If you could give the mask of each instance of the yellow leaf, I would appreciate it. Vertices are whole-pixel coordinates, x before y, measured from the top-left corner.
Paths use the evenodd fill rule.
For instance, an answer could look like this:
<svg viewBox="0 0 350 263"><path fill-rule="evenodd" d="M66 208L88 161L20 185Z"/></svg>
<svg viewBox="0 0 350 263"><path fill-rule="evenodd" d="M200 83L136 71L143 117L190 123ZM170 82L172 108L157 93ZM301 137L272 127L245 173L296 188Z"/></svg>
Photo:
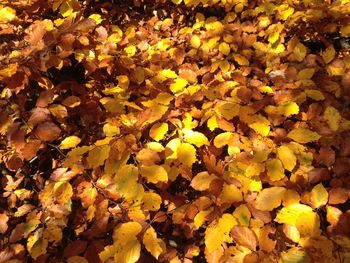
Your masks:
<svg viewBox="0 0 350 263"><path fill-rule="evenodd" d="M160 74L160 75L166 78L169 78L174 79L178 77L175 71L168 69L164 69L158 73Z"/></svg>
<svg viewBox="0 0 350 263"><path fill-rule="evenodd" d="M230 120L234 117L239 115L240 107L240 105L236 103L227 102L222 104L218 107L217 112L222 116L228 120Z"/></svg>
<svg viewBox="0 0 350 263"><path fill-rule="evenodd" d="M341 117L339 111L335 108L331 106L328 106L324 112L323 118L325 119L329 126L332 131L336 131L338 130L341 119Z"/></svg>
<svg viewBox="0 0 350 263"><path fill-rule="evenodd" d="M224 242L231 242L230 232L233 227L233 226L237 225L237 223L234 217L230 214L225 213L227 214L223 214L221 218L217 221L213 221L207 228L205 232L205 244L209 252L210 253L214 251L219 248L222 244Z"/></svg>
<svg viewBox="0 0 350 263"><path fill-rule="evenodd" d="M210 174L206 171L204 171L199 173L195 176L194 176L191 182L191 187L198 191L204 191L209 189L210 183L214 180L218 178L218 177L213 174Z"/></svg>
<svg viewBox="0 0 350 263"><path fill-rule="evenodd" d="M142 206L144 210L155 211L159 210L160 206L162 202L162 198L156 193L150 192L145 192L143 198L143 206Z"/></svg>
<svg viewBox="0 0 350 263"><path fill-rule="evenodd" d="M236 62L241 66L249 66L249 60L243 56L238 54L234 54L233 56Z"/></svg>
<svg viewBox="0 0 350 263"><path fill-rule="evenodd" d="M294 129L288 133L287 137L299 143L307 143L315 141L317 141L321 136L317 133L305 128L300 127Z"/></svg>
<svg viewBox="0 0 350 263"><path fill-rule="evenodd" d="M325 99L325 98L322 92L318 90L314 89L307 89L309 90L305 90L305 94L309 97L317 101L320 101Z"/></svg>
<svg viewBox="0 0 350 263"><path fill-rule="evenodd" d="M116 125L114 125L110 123L105 123L103 127L103 131L106 136L109 137L110 137L120 134L120 128Z"/></svg>
<svg viewBox="0 0 350 263"><path fill-rule="evenodd" d="M64 17L67 17L73 14L74 11L72 5L72 0L67 0L69 1L64 1L61 5L59 9L60 14Z"/></svg>
<svg viewBox="0 0 350 263"><path fill-rule="evenodd" d="M262 122L255 122L251 124L249 124L249 127L253 129L256 132L261 135L266 137L269 133L270 129L270 126Z"/></svg>
<svg viewBox="0 0 350 263"><path fill-rule="evenodd" d="M280 114L285 116L288 117L292 115L300 113L299 112L299 106L294 102L288 102L278 106L278 111Z"/></svg>
<svg viewBox="0 0 350 263"><path fill-rule="evenodd" d="M15 19L16 17L16 11L13 9L9 7L5 6L6 7L0 6L0 23L6 23Z"/></svg>
<svg viewBox="0 0 350 263"><path fill-rule="evenodd" d="M300 234L298 230L295 226L287 225L289 224L284 224L283 227L283 231L287 238L288 238L293 241L293 242L298 243L300 239Z"/></svg>
<svg viewBox="0 0 350 263"><path fill-rule="evenodd" d="M188 83L187 80L186 80L182 78L178 78L174 80L174 83L170 84L170 90L175 94L180 93L184 90Z"/></svg>
<svg viewBox="0 0 350 263"><path fill-rule="evenodd" d="M100 260L104 262L110 259L110 258L114 258L114 262L123 263L133 263L137 262L140 256L141 249L141 245L137 239L137 235L142 231L142 227L139 223L135 222L129 222L125 223L120 223L114 230L113 237L114 243L110 246L106 246L103 251L99 253Z"/></svg>
<svg viewBox="0 0 350 263"><path fill-rule="evenodd" d="M288 171L292 171L294 168L296 164L296 157L292 149L291 150L288 146L282 145L277 150L278 158L282 161L284 168L288 170Z"/></svg>
<svg viewBox="0 0 350 263"><path fill-rule="evenodd" d="M235 185L231 184L224 184L222 191L219 196L220 203L232 203L241 201L243 199L242 194L242 193Z"/></svg>
<svg viewBox="0 0 350 263"><path fill-rule="evenodd" d="M159 255L163 253L165 250L165 244L161 239L157 238L157 235L155 230L150 226L145 232L143 238L143 243L148 252L150 252L157 260L159 256Z"/></svg>
<svg viewBox="0 0 350 263"><path fill-rule="evenodd" d="M318 208L327 204L328 200L328 193L327 191L322 184L323 183L320 183L314 187L311 191L310 201L313 208Z"/></svg>
<svg viewBox="0 0 350 263"><path fill-rule="evenodd" d="M315 68L305 68L307 69L303 69L298 72L297 76L297 80L302 80L311 79L315 72Z"/></svg>
<svg viewBox="0 0 350 263"><path fill-rule="evenodd" d="M277 214L275 221L279 223L283 223L294 226L297 228L301 236L311 236L318 235L320 231L319 226L320 228L320 221L319 217L317 213L313 212L312 208L306 205L302 204L292 204L282 208Z"/></svg>
<svg viewBox="0 0 350 263"><path fill-rule="evenodd" d="M285 176L284 173L284 169L280 160L278 159L270 159L266 161L267 174L272 181L276 181L280 180Z"/></svg>
<svg viewBox="0 0 350 263"><path fill-rule="evenodd" d="M279 37L279 32L275 32L271 34L270 34L268 38L268 42L272 44L273 44L278 41Z"/></svg>
<svg viewBox="0 0 350 263"><path fill-rule="evenodd" d="M226 43L224 42L219 45L219 49L220 53L222 53L224 55L229 55L230 53L230 46Z"/></svg>
<svg viewBox="0 0 350 263"><path fill-rule="evenodd" d="M198 147L200 147L204 145L209 145L209 142L207 138L203 133L191 130L192 129L184 129L182 130L184 137L185 141L194 145Z"/></svg>
<svg viewBox="0 0 350 263"><path fill-rule="evenodd" d="M307 252L299 248L295 247L292 248L287 251L281 253L281 258L279 262L280 263L309 263L311 262L310 258L307 253Z"/></svg>
<svg viewBox="0 0 350 263"><path fill-rule="evenodd" d="M233 215L238 221L240 225L245 226L249 226L251 215L251 214L248 208L245 204L243 204L239 206L234 210Z"/></svg>
<svg viewBox="0 0 350 263"><path fill-rule="evenodd" d="M163 139L165 134L167 133L168 129L168 124L166 123L157 123L153 125L150 130L150 137L154 139L155 141L159 141Z"/></svg>
<svg viewBox="0 0 350 263"><path fill-rule="evenodd" d="M108 158L110 150L110 146L108 145L104 145L93 148L92 150L90 150L88 155L87 160L88 163L91 168L96 168L104 164L105 160Z"/></svg>
<svg viewBox="0 0 350 263"><path fill-rule="evenodd" d="M341 27L339 33L340 31L341 36L345 37L349 37L350 35L350 25L346 25Z"/></svg>
<svg viewBox="0 0 350 263"><path fill-rule="evenodd" d="M100 14L93 14L89 16L89 18L95 21L96 25L100 24L103 20L104 19L102 19Z"/></svg>
<svg viewBox="0 0 350 263"><path fill-rule="evenodd" d="M336 52L333 46L334 45L329 45L331 46L327 47L325 51L321 52L321 55L323 59L327 64L331 62L335 57Z"/></svg>
<svg viewBox="0 0 350 263"><path fill-rule="evenodd" d="M298 43L295 47L293 51L293 53L297 61L299 62L303 61L306 55L307 51L306 47L301 43Z"/></svg>
<svg viewBox="0 0 350 263"><path fill-rule="evenodd" d="M114 179L112 183L114 188L116 192L123 196L127 199L134 200L140 196L141 196L141 199L135 201L141 201L144 191L141 185L137 183L138 177L138 168L132 165L124 165L120 167L119 167L113 179ZM101 179L97 181L98 184L103 182L103 176Z"/></svg>
<svg viewBox="0 0 350 263"><path fill-rule="evenodd" d="M219 134L215 137L214 142L214 146L218 148L220 148L226 145L230 144L231 141L233 137L233 133L231 132L225 132L220 134Z"/></svg>
<svg viewBox="0 0 350 263"><path fill-rule="evenodd" d="M215 209L211 207L209 209L201 211L199 213L198 212L194 218L194 225L196 229L198 229L203 225L205 221L207 216Z"/></svg>
<svg viewBox="0 0 350 263"><path fill-rule="evenodd" d="M61 143L59 147L61 148L59 149L66 149L73 148L78 145L81 141L81 139L79 137L75 136L68 136L70 137L66 137Z"/></svg>
<svg viewBox="0 0 350 263"><path fill-rule="evenodd" d="M286 190L284 187L270 187L262 190L258 195L256 199L255 204L256 208L263 211L271 211L275 208L279 207L281 205L282 199Z"/></svg>
<svg viewBox="0 0 350 263"><path fill-rule="evenodd" d="M145 177L146 178L148 182L154 183L163 182L167 182L168 180L168 174L164 167L160 165L153 165L149 166L141 166L140 169L141 175Z"/></svg>
<svg viewBox="0 0 350 263"><path fill-rule="evenodd" d="M194 34L191 38L190 42L192 47L196 49L198 49L201 45L201 41L199 37L200 36L195 35Z"/></svg>
<svg viewBox="0 0 350 263"><path fill-rule="evenodd" d="M208 119L207 122L207 127L208 127L210 131L214 131L215 129L219 127L217 121L217 117L214 115Z"/></svg>
<svg viewBox="0 0 350 263"><path fill-rule="evenodd" d="M184 164L190 167L192 166L192 165L196 160L196 149L191 144L187 143L181 143L177 150L177 156L179 161Z"/></svg>
<svg viewBox="0 0 350 263"><path fill-rule="evenodd" d="M42 235L42 229L38 229L35 233L30 236L29 237L27 241L27 248L31 257L34 259L36 259L40 256L46 254L46 250L48 245L48 243L47 239L43 238Z"/></svg>

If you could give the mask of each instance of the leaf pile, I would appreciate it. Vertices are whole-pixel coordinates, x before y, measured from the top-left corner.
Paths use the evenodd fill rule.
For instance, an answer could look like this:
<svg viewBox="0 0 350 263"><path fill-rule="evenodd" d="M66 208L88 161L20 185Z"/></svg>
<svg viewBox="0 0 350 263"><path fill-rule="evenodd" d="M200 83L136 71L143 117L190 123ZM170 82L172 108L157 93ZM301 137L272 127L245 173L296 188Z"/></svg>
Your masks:
<svg viewBox="0 0 350 263"><path fill-rule="evenodd" d="M208 0L155 0L113 1L43 0L27 1L0 1L0 140L1 198L0 223L1 245L0 262L95 262L210 262L350 262L350 107L349 0L295 0L286 1Z"/></svg>

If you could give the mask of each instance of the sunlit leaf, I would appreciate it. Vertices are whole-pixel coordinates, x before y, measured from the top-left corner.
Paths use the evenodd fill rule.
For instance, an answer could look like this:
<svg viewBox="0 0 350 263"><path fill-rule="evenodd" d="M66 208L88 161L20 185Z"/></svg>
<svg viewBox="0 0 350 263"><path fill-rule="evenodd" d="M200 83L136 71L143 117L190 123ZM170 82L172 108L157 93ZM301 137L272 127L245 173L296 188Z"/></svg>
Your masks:
<svg viewBox="0 0 350 263"><path fill-rule="evenodd" d="M256 208L263 211L271 211L275 208L279 207L281 205L282 199L286 190L284 187L270 187L262 190L258 195L256 199L255 204Z"/></svg>
<svg viewBox="0 0 350 263"><path fill-rule="evenodd" d="M285 176L284 171L284 167L283 169L282 162L278 159L270 159L266 161L266 164L267 174L272 181L276 181L280 180Z"/></svg>
<svg viewBox="0 0 350 263"><path fill-rule="evenodd" d="M165 245L163 241L161 239L157 238L157 235L153 227L149 227L145 232L143 236L143 243L148 251L157 259L158 259L159 255L164 252Z"/></svg>
<svg viewBox="0 0 350 263"><path fill-rule="evenodd" d="M81 141L81 139L79 137L75 136L71 136L67 137L61 142L60 147L62 149L66 149L73 148L78 145Z"/></svg>
<svg viewBox="0 0 350 263"><path fill-rule="evenodd" d="M295 141L299 143L307 143L315 141L317 141L321 136L317 133L305 128L303 128L299 127L301 128L296 128L289 132L287 136Z"/></svg>
<svg viewBox="0 0 350 263"><path fill-rule="evenodd" d="M225 213L227 214L223 214L221 218L217 221L213 221L207 228L205 232L205 244L209 251L210 252L212 252L221 246L223 242L231 242L230 233L231 230L237 223L234 217L230 214Z"/></svg>

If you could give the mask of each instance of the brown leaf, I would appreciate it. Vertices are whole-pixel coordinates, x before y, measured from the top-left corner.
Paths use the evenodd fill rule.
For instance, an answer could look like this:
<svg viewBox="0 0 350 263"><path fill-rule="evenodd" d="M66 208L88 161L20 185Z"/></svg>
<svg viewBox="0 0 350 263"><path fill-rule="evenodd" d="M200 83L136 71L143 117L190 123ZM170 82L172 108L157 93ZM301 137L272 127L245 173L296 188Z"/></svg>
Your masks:
<svg viewBox="0 0 350 263"><path fill-rule="evenodd" d="M8 224L7 223L9 218L6 214L2 213L0 215L0 233L3 234L7 231L8 228Z"/></svg>
<svg viewBox="0 0 350 263"><path fill-rule="evenodd" d="M59 138L61 133L61 131L59 127L55 124L52 122L48 122L50 121L39 124L35 130L35 133L37 137L43 141L47 141L48 142L53 141Z"/></svg>
<svg viewBox="0 0 350 263"><path fill-rule="evenodd" d="M332 188L329 192L329 204L340 204L344 203L348 200L349 196L349 195L346 189L338 187L336 188Z"/></svg>
<svg viewBox="0 0 350 263"><path fill-rule="evenodd" d="M44 108L36 107L31 111L31 115L28 121L28 124L34 125L34 126L38 124L49 120L50 119L49 114L50 116L50 112L48 109Z"/></svg>
<svg viewBox="0 0 350 263"><path fill-rule="evenodd" d="M63 252L64 256L67 258L74 256L79 255L85 251L87 246L87 241L79 240L75 240L68 244L67 248L66 246Z"/></svg>
<svg viewBox="0 0 350 263"><path fill-rule="evenodd" d="M255 234L252 230L247 227L239 226L234 226L232 230L231 229L231 234L235 242L250 249L254 251L256 250L257 242L257 238Z"/></svg>

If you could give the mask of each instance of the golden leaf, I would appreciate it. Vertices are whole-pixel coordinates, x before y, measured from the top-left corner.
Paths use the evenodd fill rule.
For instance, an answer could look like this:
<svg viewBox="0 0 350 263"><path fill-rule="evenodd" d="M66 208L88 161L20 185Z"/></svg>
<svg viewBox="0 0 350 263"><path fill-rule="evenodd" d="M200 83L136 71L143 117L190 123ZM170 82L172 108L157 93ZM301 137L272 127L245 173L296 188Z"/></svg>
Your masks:
<svg viewBox="0 0 350 263"><path fill-rule="evenodd" d="M92 168L96 168L104 164L105 160L108 158L110 150L110 146L108 145L101 145L103 146L98 146L89 151L88 158L87 156L87 161L90 167Z"/></svg>
<svg viewBox="0 0 350 263"><path fill-rule="evenodd" d="M148 182L154 183L163 182L167 182L168 180L168 174L164 167L160 165L156 165L144 166L144 165L140 167L140 174L146 178Z"/></svg>
<svg viewBox="0 0 350 263"><path fill-rule="evenodd" d="M288 171L292 171L294 168L296 164L297 159L292 149L285 145L281 145L277 150L278 158L282 161L284 168L288 170Z"/></svg>
<svg viewBox="0 0 350 263"><path fill-rule="evenodd" d="M313 212L312 208L306 205L300 204L292 204L282 208L277 214L275 221L279 223L283 223L294 226L297 228L301 236L311 236L318 235L320 231L319 226L320 228L320 221L319 217L317 213Z"/></svg>
<svg viewBox="0 0 350 263"><path fill-rule="evenodd" d="M182 130L184 137L185 141L194 145L198 147L200 147L204 145L209 145L209 142L207 138L203 133L191 130L192 129L184 129Z"/></svg>
<svg viewBox="0 0 350 263"><path fill-rule="evenodd" d="M234 217L230 214L225 213L227 214L223 214L221 218L217 221L213 221L207 228L205 232L205 244L210 253L217 249L221 246L223 242L231 242L230 233L231 230L237 223Z"/></svg>
<svg viewBox="0 0 350 263"><path fill-rule="evenodd" d="M5 6L0 6L0 23L6 23L15 19L16 17L16 11L13 9L9 7Z"/></svg>
<svg viewBox="0 0 350 263"><path fill-rule="evenodd" d="M145 232L143 236L143 243L148 252L150 252L157 260L159 256L159 255L163 253L165 250L165 242L158 238L156 232L153 227L150 226Z"/></svg>
<svg viewBox="0 0 350 263"><path fill-rule="evenodd" d="M255 202L255 207L260 210L265 211L271 211L281 205L282 199L286 190L284 187L270 187L262 190L258 195Z"/></svg>
<svg viewBox="0 0 350 263"><path fill-rule="evenodd" d="M272 181L276 181L280 180L285 176L284 171L284 169L280 160L278 159L270 159L266 161L267 174Z"/></svg>
<svg viewBox="0 0 350 263"><path fill-rule="evenodd" d="M196 149L191 144L187 143L181 143L178 148L177 151L177 157L180 162L190 167L192 166L192 165L196 160Z"/></svg>
<svg viewBox="0 0 350 263"><path fill-rule="evenodd" d="M162 198L156 193L150 192L145 192L143 198L143 204L142 206L144 210L155 211L159 210L160 206L162 202Z"/></svg>
<svg viewBox="0 0 350 263"><path fill-rule="evenodd" d="M248 208L245 204L242 204L236 208L233 213L233 215L238 221L240 225L245 226L249 226L251 215L251 214Z"/></svg>
<svg viewBox="0 0 350 263"><path fill-rule="evenodd" d="M59 147L61 148L59 149L67 149L76 147L81 141L81 139L79 137L75 136L68 136L70 137L66 137L61 143Z"/></svg>
<svg viewBox="0 0 350 263"><path fill-rule="evenodd" d="M168 129L168 124L166 123L157 123L153 125L150 130L150 137L156 141L159 141L163 139L165 134L167 133Z"/></svg>
<svg viewBox="0 0 350 263"><path fill-rule="evenodd" d="M314 187L311 191L310 201L313 208L318 208L327 204L328 200L328 193L327 191L322 184L323 183L320 183Z"/></svg>
<svg viewBox="0 0 350 263"><path fill-rule="evenodd" d="M327 47L325 51L321 52L321 55L326 64L330 63L335 57L336 52L333 46L334 45L329 45L331 46Z"/></svg>
<svg viewBox="0 0 350 263"><path fill-rule="evenodd" d="M206 171L198 173L196 176L194 176L191 182L191 187L198 191L204 191L209 189L210 183L214 180L218 178L218 177L213 174L210 174Z"/></svg>
<svg viewBox="0 0 350 263"><path fill-rule="evenodd" d="M296 128L289 132L287 136L288 137L299 143L307 143L315 141L317 141L321 136L317 133L305 128L299 127L300 128Z"/></svg>

